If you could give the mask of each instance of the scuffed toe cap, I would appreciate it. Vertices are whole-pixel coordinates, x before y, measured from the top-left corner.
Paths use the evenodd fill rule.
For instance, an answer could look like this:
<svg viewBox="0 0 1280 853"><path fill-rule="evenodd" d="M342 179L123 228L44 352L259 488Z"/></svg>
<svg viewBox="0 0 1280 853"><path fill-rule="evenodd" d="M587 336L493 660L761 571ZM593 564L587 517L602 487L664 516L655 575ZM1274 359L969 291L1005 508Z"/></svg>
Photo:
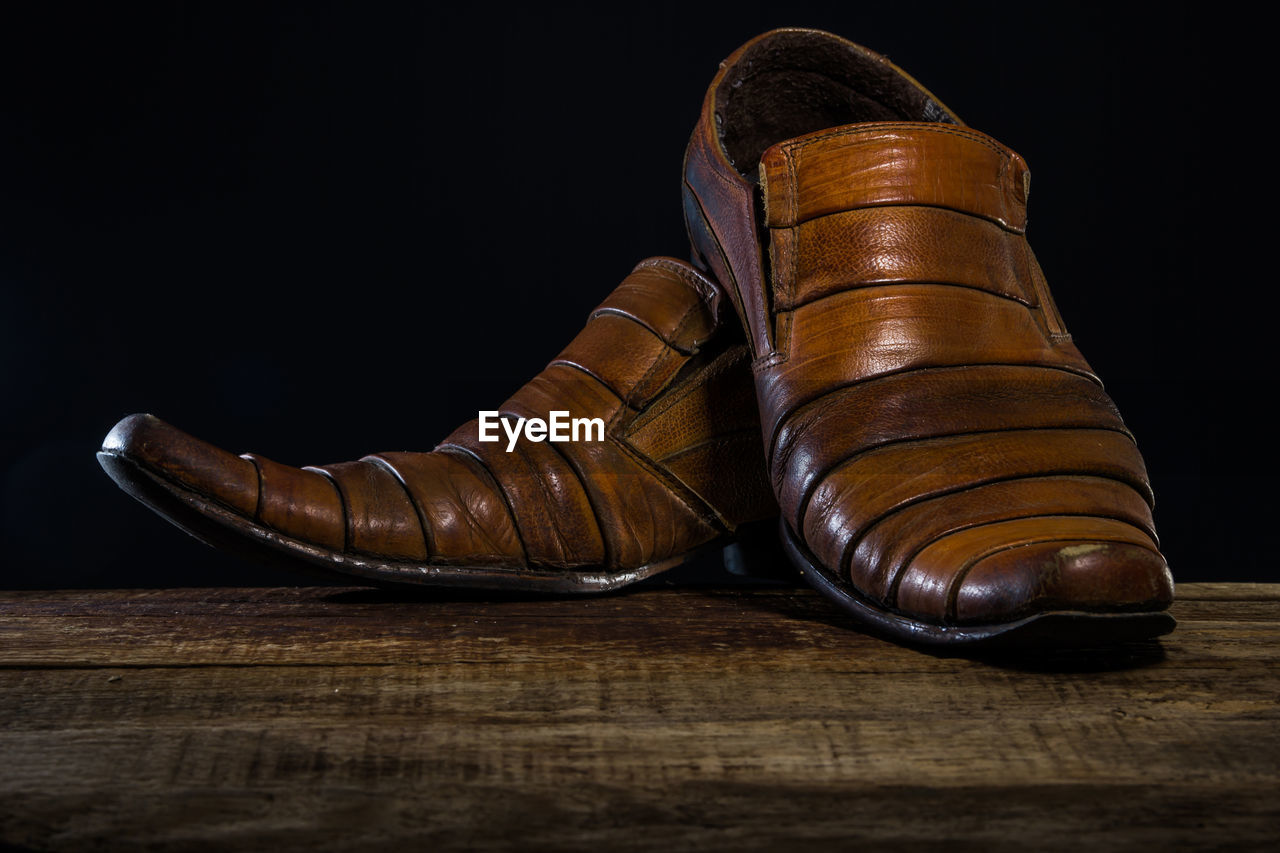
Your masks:
<svg viewBox="0 0 1280 853"><path fill-rule="evenodd" d="M1112 612L1158 611L1166 609L1173 599L1173 580L1162 555L1148 548L1128 543L1108 541L1056 541L1024 545L992 554L976 562L964 577L955 597L955 619L961 624L986 623L1012 620L1039 612L1055 611Z"/></svg>
<svg viewBox="0 0 1280 853"><path fill-rule="evenodd" d="M122 460L176 484L211 498L250 518L256 514L258 499L258 473L253 463L196 438L149 414L133 414L118 422L104 439L99 458L108 474L128 491L128 486L122 479L129 472L117 463Z"/></svg>

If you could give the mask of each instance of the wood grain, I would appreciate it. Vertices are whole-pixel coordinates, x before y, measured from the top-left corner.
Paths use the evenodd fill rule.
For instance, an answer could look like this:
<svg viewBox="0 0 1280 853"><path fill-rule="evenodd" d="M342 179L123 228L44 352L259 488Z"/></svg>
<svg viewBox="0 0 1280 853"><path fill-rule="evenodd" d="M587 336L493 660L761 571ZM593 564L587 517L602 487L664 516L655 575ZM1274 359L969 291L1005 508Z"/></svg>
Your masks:
<svg viewBox="0 0 1280 853"><path fill-rule="evenodd" d="M1161 642L1018 659L977 660L920 653L863 636L813 592L793 589L654 589L587 599L416 598L346 588L0 592L0 842L36 850L698 849L927 848L1254 848L1273 842L1280 827L1280 585L1182 585L1174 612L1181 626Z"/></svg>

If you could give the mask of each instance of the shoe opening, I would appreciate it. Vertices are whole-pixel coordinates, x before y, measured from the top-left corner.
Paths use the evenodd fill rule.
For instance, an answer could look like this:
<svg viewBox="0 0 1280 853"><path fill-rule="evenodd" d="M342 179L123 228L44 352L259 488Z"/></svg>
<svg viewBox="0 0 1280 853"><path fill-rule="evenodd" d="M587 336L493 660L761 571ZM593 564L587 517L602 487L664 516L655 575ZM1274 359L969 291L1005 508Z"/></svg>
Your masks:
<svg viewBox="0 0 1280 853"><path fill-rule="evenodd" d="M739 172L753 180L760 157L766 149L778 142L828 128L870 121L936 121L959 123L952 113L937 102L922 87L882 57L838 36L815 30L775 30L747 46L728 69L716 93L716 120L724 149Z"/></svg>

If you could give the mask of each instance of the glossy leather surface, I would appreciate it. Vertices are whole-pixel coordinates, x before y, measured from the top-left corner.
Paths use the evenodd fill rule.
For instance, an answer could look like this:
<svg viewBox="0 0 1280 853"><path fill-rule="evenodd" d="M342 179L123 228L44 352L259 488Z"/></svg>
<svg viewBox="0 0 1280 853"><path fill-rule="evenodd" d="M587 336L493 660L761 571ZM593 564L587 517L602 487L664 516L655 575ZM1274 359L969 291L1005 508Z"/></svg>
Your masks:
<svg viewBox="0 0 1280 853"><path fill-rule="evenodd" d="M166 491L243 537L294 551L298 556L341 573L358 561L375 580L382 565L389 580L405 580L404 566L460 567L448 577L465 586L468 569L594 570L620 574L674 560L707 543L729 538L740 524L776 516L776 505L766 479L747 351L732 321L725 328L716 287L680 260L656 258L642 262L591 315L585 328L548 367L498 408L504 418L548 418L550 411L568 411L573 418L601 418L606 424L604 441L534 442L522 437L510 453L505 432L499 442L480 442L476 420L459 427L431 452L383 452L345 463L293 468L255 454L235 455L192 437L147 414L123 419L103 442L104 466L131 492L130 478L147 478L147 502L185 528ZM525 574L521 586L538 588Z"/></svg>
<svg viewBox="0 0 1280 853"><path fill-rule="evenodd" d="M1030 177L1025 160L999 142L965 126L920 85L880 56L835 36L811 30L780 30L752 40L722 64L706 98L686 159L684 208L696 259L722 283L749 337L770 476L786 523L810 559L848 596L921 622L939 625L991 625L1050 611L1119 612L1161 610L1171 602L1173 583L1155 538L1152 491L1135 441L1063 324L1025 235ZM750 114L749 128L738 129L733 121Z"/></svg>

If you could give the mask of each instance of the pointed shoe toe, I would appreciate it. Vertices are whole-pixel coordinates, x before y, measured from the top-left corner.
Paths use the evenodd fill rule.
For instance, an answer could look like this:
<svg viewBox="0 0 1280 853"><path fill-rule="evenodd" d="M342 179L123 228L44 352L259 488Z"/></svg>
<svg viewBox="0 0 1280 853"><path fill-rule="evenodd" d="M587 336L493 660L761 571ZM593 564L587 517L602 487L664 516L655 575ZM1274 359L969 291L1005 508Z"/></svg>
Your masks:
<svg viewBox="0 0 1280 853"><path fill-rule="evenodd" d="M416 584L556 592L596 592L616 588L678 565L700 549L732 541L740 527L776 518L776 503L767 483L745 345L731 327L722 330L717 288L685 263L657 257L641 263L590 317L586 327L547 368L499 408L487 430L479 418L463 425L431 452L385 452L338 464L292 467L253 453L236 456L145 414L126 417L106 437L98 460L120 487L177 525L214 546L278 564L387 584ZM585 429L540 436L530 429L511 440L495 422L554 421L556 416L584 421Z"/></svg>
<svg viewBox="0 0 1280 853"><path fill-rule="evenodd" d="M1024 618L1046 610L1102 614L1162 611L1173 602L1173 579L1162 556L1150 545L1139 545L1121 541L1081 540L1060 540L1007 547L974 561L958 583L951 608L953 617L958 624L987 624Z"/></svg>
<svg viewBox="0 0 1280 853"><path fill-rule="evenodd" d="M253 516L258 500L258 478L252 463L187 434L150 414L135 414L122 419L107 435L98 456L105 469L121 485L144 473L210 498L241 514Z"/></svg>
<svg viewBox="0 0 1280 853"><path fill-rule="evenodd" d="M806 579L872 629L899 640L932 645L974 645L1038 641L1066 645L1155 636L1171 630L1172 581L1157 543L1147 471L1133 437L1067 330L1026 238L1029 171L1024 159L998 141L968 127L916 81L878 54L826 32L785 28L754 38L723 63L707 94L685 158L684 206L694 257L722 283L750 342L768 471L781 509L783 545Z"/></svg>

